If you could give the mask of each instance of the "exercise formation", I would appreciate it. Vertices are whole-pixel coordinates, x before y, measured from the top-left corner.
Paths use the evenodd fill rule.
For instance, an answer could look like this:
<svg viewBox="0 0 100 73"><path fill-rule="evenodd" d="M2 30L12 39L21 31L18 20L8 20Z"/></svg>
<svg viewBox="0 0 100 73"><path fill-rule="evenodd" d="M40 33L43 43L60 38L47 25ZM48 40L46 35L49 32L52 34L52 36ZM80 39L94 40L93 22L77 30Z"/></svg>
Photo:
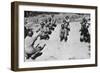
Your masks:
<svg viewBox="0 0 100 73"><path fill-rule="evenodd" d="M88 43L90 47L90 25L91 25L90 23L91 19L90 21L90 17L89 15L85 16L85 14L66 14L66 15L62 13L63 14L57 13L45 13L47 12L43 13L33 12L33 14L30 10L30 12L26 11L25 13L24 28L24 39L25 45L24 43L25 53L25 60L29 59L34 60L41 56L45 52L41 51L47 49L48 43L49 42L50 42L52 36L54 35L54 32L56 32L55 34L58 34L53 38L57 39L58 42L67 43L69 41L74 42L70 40L71 38L78 37L76 33L76 35L72 34L72 30L77 27L78 29L77 34L78 32L80 37L78 42L83 43ZM73 28L71 27L76 25L75 24L80 26L78 28L77 26ZM59 32L59 35L58 33L57 32ZM73 35L75 36L70 36ZM59 47L59 44L58 45Z"/></svg>
<svg viewBox="0 0 100 73"><path fill-rule="evenodd" d="M80 33L81 37L80 40L81 42L85 42L90 43L90 34L89 30L90 26L90 19L86 20L87 19L83 18L81 24L80 22L81 26L81 30L80 28L81 35Z"/></svg>
<svg viewBox="0 0 100 73"><path fill-rule="evenodd" d="M69 25L70 20L68 16L66 16L65 19L64 19L62 24L61 25L60 37L60 41L64 41L63 40L67 41L69 33L70 30Z"/></svg>

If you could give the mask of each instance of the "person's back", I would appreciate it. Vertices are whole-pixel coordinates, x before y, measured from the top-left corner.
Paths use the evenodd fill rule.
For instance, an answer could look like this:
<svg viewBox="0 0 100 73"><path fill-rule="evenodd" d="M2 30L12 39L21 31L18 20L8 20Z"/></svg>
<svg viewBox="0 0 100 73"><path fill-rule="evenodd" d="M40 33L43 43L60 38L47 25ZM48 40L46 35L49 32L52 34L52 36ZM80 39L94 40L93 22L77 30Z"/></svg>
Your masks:
<svg viewBox="0 0 100 73"><path fill-rule="evenodd" d="M40 32L36 33L35 31L34 35L32 31L29 31L28 35L25 39L25 51L27 54L31 54L35 52L34 44L37 39L39 36Z"/></svg>

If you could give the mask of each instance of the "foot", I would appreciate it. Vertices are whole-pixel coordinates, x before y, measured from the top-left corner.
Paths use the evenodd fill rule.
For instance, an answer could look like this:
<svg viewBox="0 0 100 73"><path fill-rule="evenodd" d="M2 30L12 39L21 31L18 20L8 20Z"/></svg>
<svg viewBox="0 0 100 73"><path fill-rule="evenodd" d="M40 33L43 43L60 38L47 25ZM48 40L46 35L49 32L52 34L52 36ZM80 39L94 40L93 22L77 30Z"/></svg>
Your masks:
<svg viewBox="0 0 100 73"><path fill-rule="evenodd" d="M38 52L34 54L34 55L30 58L34 60L38 57L42 55L42 52Z"/></svg>

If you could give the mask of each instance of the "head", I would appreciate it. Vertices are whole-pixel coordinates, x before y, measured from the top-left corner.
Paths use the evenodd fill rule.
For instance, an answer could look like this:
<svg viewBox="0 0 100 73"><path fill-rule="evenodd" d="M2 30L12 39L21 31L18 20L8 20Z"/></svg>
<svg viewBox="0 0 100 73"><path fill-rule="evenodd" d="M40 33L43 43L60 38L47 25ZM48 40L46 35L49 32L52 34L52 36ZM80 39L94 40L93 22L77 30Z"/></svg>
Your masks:
<svg viewBox="0 0 100 73"><path fill-rule="evenodd" d="M69 19L69 16L64 17L67 19Z"/></svg>
<svg viewBox="0 0 100 73"><path fill-rule="evenodd" d="M33 31L31 29L30 32L29 30L27 35L31 37L32 37L33 33Z"/></svg>
<svg viewBox="0 0 100 73"><path fill-rule="evenodd" d="M87 21L87 20L84 16L83 21L86 25Z"/></svg>
<svg viewBox="0 0 100 73"><path fill-rule="evenodd" d="M92 20L90 19L89 17L88 21Z"/></svg>
<svg viewBox="0 0 100 73"><path fill-rule="evenodd" d="M42 28L44 27L45 23L43 22L40 23L40 24Z"/></svg>
<svg viewBox="0 0 100 73"><path fill-rule="evenodd" d="M61 28L64 29L64 24L63 25L62 23Z"/></svg>
<svg viewBox="0 0 100 73"><path fill-rule="evenodd" d="M51 16L53 19L54 15L54 14L52 14Z"/></svg>
<svg viewBox="0 0 100 73"><path fill-rule="evenodd" d="M83 17L83 20L85 20L85 17Z"/></svg>

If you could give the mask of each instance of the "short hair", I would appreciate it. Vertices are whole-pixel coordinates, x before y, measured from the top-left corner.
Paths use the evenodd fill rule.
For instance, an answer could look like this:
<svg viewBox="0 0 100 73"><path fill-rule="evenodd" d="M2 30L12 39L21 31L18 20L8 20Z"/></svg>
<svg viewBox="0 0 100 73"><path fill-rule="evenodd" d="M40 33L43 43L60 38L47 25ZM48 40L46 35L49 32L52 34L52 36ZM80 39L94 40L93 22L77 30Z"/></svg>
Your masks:
<svg viewBox="0 0 100 73"><path fill-rule="evenodd" d="M65 17L66 19L70 17L68 16Z"/></svg>
<svg viewBox="0 0 100 73"><path fill-rule="evenodd" d="M32 37L33 33L31 29L30 32L29 30L27 35L31 37Z"/></svg>

